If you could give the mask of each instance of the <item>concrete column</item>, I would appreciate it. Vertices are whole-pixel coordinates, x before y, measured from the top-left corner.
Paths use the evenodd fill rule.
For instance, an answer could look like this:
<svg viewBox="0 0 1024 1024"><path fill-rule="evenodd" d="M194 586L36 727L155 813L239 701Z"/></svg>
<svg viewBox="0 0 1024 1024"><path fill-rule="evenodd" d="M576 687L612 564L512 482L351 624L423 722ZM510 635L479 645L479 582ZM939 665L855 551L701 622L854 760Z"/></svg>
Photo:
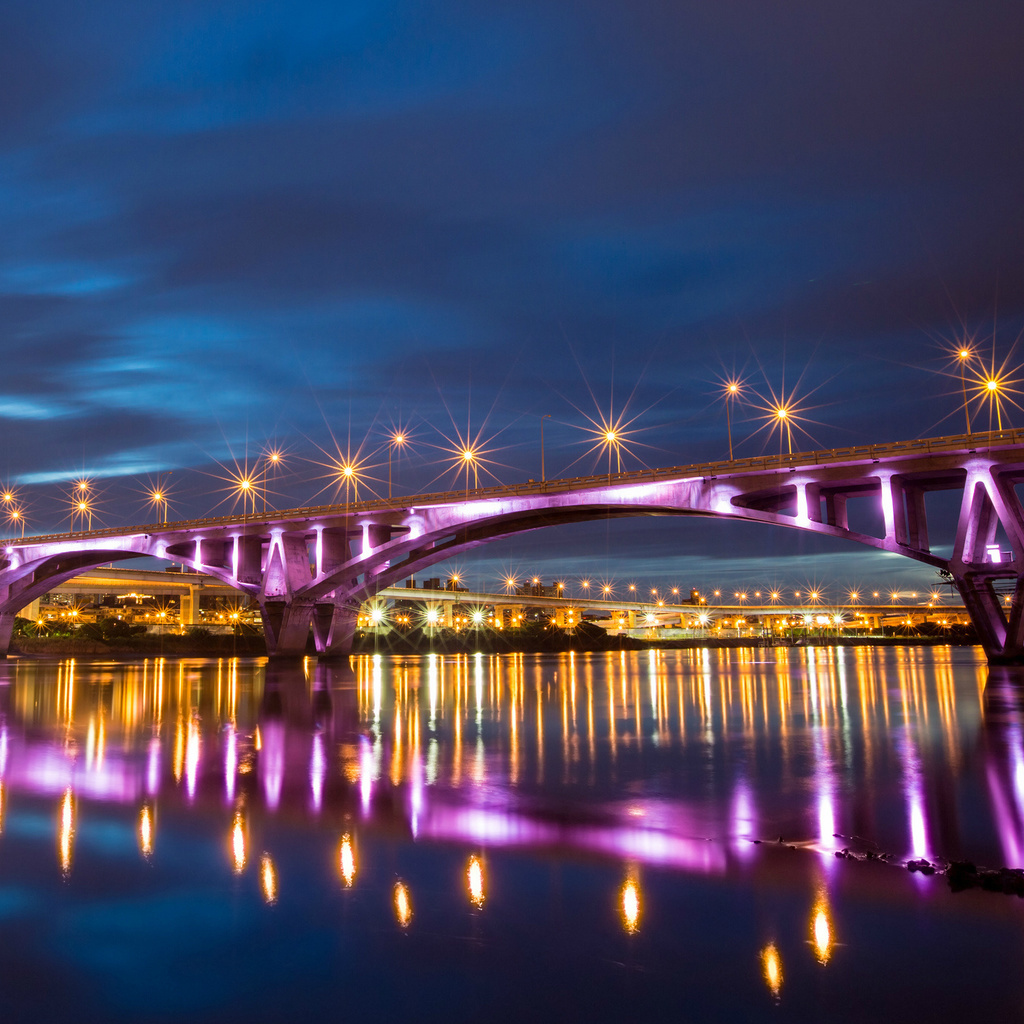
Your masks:
<svg viewBox="0 0 1024 1024"><path fill-rule="evenodd" d="M849 528L847 510L847 495L828 493L826 497L826 511L828 524L845 530Z"/></svg>
<svg viewBox="0 0 1024 1024"><path fill-rule="evenodd" d="M985 651L989 661L998 661L1003 659L1007 652L1007 623L999 602L990 585L990 581L983 577L970 576L968 577L954 577L957 588L961 595L967 612L978 633L979 639Z"/></svg>
<svg viewBox="0 0 1024 1024"><path fill-rule="evenodd" d="M802 512L809 522L821 522L820 489L819 485L811 483L797 484L798 493L797 502L798 515Z"/></svg>
<svg viewBox="0 0 1024 1024"><path fill-rule="evenodd" d="M904 491L902 482L896 474L880 473L881 501L885 528L886 540L891 544L905 546L909 543L904 501Z"/></svg>
<svg viewBox="0 0 1024 1024"><path fill-rule="evenodd" d="M930 551L929 544L924 493L921 488L908 485L904 487L906 496L909 543L910 547L920 551Z"/></svg>
<svg viewBox="0 0 1024 1024"><path fill-rule="evenodd" d="M315 644L318 654L324 658L347 658L351 651L357 625L358 611L346 605L325 602L315 605L312 620Z"/></svg>
<svg viewBox="0 0 1024 1024"><path fill-rule="evenodd" d="M314 611L313 603L297 602L272 598L264 601L260 607L268 655L273 659L301 658L305 653Z"/></svg>
<svg viewBox="0 0 1024 1024"><path fill-rule="evenodd" d="M180 596L179 601L180 613L179 617L181 625L196 625L200 623L200 586L190 586L188 594Z"/></svg>
<svg viewBox="0 0 1024 1024"><path fill-rule="evenodd" d="M15 620L15 613L11 612L0 613L0 659L7 657L8 653Z"/></svg>
<svg viewBox="0 0 1024 1024"><path fill-rule="evenodd" d="M17 613L18 617L26 618L35 621L39 621L40 611L40 599L38 598Z"/></svg>

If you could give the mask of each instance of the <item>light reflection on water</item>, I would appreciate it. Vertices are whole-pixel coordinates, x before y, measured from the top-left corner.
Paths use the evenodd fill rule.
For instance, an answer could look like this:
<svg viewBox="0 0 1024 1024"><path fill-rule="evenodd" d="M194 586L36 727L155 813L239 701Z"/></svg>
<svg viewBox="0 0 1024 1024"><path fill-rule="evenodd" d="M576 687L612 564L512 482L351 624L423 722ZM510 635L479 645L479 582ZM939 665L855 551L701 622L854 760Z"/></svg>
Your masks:
<svg viewBox="0 0 1024 1024"><path fill-rule="evenodd" d="M600 881L587 901L603 908L630 950L670 948L680 927L707 941L706 928L687 911L666 931L673 891L666 878L698 879L713 892L746 891L741 917L760 929L740 955L764 999L785 1002L808 990L804 970L836 977L855 930L843 886L889 885L834 856L842 848L911 857L970 857L982 864L1024 866L1024 699L1015 673L988 669L968 650L856 649L643 652L602 655L358 658L349 667L314 663L287 670L239 660L125 663L11 662L0 670L0 898L17 815L49 800L57 856L52 873L71 888L97 848L87 842L91 823L122 807L131 822L123 845L155 872L176 860L184 835L211 836L232 893L251 878L263 912L282 918L312 883L294 864L297 835L317 847L347 916L371 892L392 930L408 939L468 902L479 928L508 920L511 857L538 858ZM454 850L455 864L448 882L430 879L408 853ZM761 904L779 886L799 917L786 931L781 913ZM217 871L201 859L190 867L203 886ZM877 864L873 869L907 882L906 872ZM795 861L772 859L793 846Z"/></svg>
<svg viewBox="0 0 1024 1024"><path fill-rule="evenodd" d="M856 835L899 857L975 855L1014 866L1024 865L1024 762L1020 717L1014 707L986 725L984 665L954 666L946 650L854 649L659 652L560 657L490 656L356 659L354 669L315 665L284 671L236 661L84 665L25 662L8 666L0 734L0 784L6 800L24 791L142 804L150 797L225 806L237 833L241 798L248 813L353 817L372 825L387 808L415 837L458 840L477 846L571 846L632 861L714 873L750 855L751 840L779 838L816 847L826 858ZM956 787L964 780L983 783L989 799L990 830L965 836L956 817ZM978 779L975 753L981 751L984 769Z"/></svg>

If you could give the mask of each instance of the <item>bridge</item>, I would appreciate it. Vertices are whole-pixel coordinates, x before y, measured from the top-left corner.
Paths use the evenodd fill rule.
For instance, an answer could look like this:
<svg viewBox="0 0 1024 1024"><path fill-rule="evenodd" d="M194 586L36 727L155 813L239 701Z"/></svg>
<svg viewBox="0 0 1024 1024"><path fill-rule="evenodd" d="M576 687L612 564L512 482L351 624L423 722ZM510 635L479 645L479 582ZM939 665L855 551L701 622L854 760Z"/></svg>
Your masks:
<svg viewBox="0 0 1024 1024"><path fill-rule="evenodd" d="M440 561L497 539L548 526L598 519L643 516L701 516L764 523L846 540L908 557L950 574L991 663L1024 661L1024 511L1017 489L1024 481L1024 430L1010 430L572 478L376 500L12 539L0 542L0 655L7 652L17 611L87 569L114 561L146 556L187 564L246 595L259 606L271 659L301 658L312 627L317 652L325 658L349 654L361 604L386 588ZM955 532L936 545L929 533L926 494L952 491L960 502Z"/></svg>

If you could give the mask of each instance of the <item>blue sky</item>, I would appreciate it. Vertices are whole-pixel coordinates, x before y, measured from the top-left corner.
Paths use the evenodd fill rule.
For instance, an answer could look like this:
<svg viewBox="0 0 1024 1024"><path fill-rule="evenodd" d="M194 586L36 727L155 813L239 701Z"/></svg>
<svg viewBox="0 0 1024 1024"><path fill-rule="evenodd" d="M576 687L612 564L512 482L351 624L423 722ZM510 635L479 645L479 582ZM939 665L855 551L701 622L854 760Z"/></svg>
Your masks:
<svg viewBox="0 0 1024 1024"><path fill-rule="evenodd" d="M21 482L37 529L59 526L63 483L85 471L101 477L106 522L142 519L145 478L170 471L180 515L205 513L219 500L216 463L255 457L270 442L286 446L293 475L278 481L281 503L305 502L324 484L321 449L378 448L392 423L409 423L418 443L399 468L403 490L445 484L442 435L465 429L495 438L494 472L503 482L539 476L540 417L544 414L547 473L555 476L586 452L585 416L626 408L636 415L636 459L653 466L725 457L728 444L717 379L738 370L761 392L796 386L811 406L807 448L959 432L963 413L944 351L967 331L986 355L1015 364L1014 342L1024 323L1024 214L1021 202L1024 21L1009 1L971 7L950 3L785 4L543 3L65 3L44 0L6 12L0 53L0 227L0 472ZM588 559L622 573L662 570L663 528L632 524L613 536L591 534L481 555L487 573L501 560ZM672 572L701 574L708 546L699 530L675 525ZM771 536L772 552L824 559L822 576L848 572L845 550ZM737 454L775 449L750 411L737 410ZM742 533L720 555L757 563L765 544Z"/></svg>

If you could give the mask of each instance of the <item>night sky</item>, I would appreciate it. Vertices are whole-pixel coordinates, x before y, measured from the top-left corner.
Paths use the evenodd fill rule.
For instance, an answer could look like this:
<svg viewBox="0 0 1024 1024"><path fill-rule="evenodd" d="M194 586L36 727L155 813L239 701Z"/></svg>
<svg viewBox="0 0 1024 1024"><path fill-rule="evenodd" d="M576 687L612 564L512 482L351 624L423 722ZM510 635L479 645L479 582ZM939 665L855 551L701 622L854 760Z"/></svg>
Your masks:
<svg viewBox="0 0 1024 1024"><path fill-rule="evenodd" d="M872 2L852 4L725 2L312 3L36 2L6 8L0 33L0 323L3 341L0 472L22 486L32 532L60 528L68 482L84 473L95 477L102 523L146 522L145 483L170 471L175 517L206 514L226 498L218 465L254 464L270 444L286 450L286 471L273 484L279 506L331 499L330 459L359 453L378 493L386 491L386 432L408 426L414 445L393 467L400 492L449 487L446 449L468 434L494 450L490 470L501 483L538 477L543 414L547 476L587 474L597 468L587 421L623 414L634 434L623 466L672 465L728 456L721 380L734 372L748 381L750 405L733 410L736 455L780 450L762 426L755 391L811 405L800 450L956 433L964 429L960 382L948 350L972 336L982 364L1017 366L1016 338L1024 325L1024 20L1018 3ZM801 581L928 584L930 569L843 545L761 528L673 520L564 528L488 548L461 566L485 583L503 568L696 585ZM1009 407L1005 423L1024 426L1024 412Z"/></svg>

